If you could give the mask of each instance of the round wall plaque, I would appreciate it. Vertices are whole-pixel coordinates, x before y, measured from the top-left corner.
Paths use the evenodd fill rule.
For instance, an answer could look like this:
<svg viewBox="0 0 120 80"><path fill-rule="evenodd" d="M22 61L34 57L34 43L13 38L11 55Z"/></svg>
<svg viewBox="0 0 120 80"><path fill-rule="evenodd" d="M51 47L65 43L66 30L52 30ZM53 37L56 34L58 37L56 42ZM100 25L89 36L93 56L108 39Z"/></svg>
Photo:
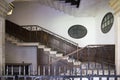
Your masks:
<svg viewBox="0 0 120 80"><path fill-rule="evenodd" d="M77 39L82 38L87 34L87 30L84 26L80 25L74 25L70 27L68 31L68 34L73 38Z"/></svg>
<svg viewBox="0 0 120 80"><path fill-rule="evenodd" d="M114 17L112 13L110 12L106 14L103 19L101 25L101 30L104 34L105 33L109 32L112 26L114 21Z"/></svg>

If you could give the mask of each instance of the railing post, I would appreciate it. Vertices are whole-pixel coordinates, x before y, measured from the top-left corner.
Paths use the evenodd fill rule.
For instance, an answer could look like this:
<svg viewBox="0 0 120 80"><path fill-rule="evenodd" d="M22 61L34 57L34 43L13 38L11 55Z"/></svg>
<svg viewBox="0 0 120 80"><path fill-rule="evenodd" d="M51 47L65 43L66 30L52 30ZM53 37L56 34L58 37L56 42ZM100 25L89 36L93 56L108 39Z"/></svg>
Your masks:
<svg viewBox="0 0 120 80"><path fill-rule="evenodd" d="M43 74L45 77L46 72L45 74L45 66L43 66Z"/></svg>
<svg viewBox="0 0 120 80"><path fill-rule="evenodd" d="M11 75L13 75L13 71L14 73L13 69L14 71L13 66L13 64L11 67Z"/></svg>
<svg viewBox="0 0 120 80"><path fill-rule="evenodd" d="M32 75L34 75L34 66L32 66Z"/></svg>
<svg viewBox="0 0 120 80"><path fill-rule="evenodd" d="M56 67L55 65L53 71L54 69L54 76L56 76Z"/></svg>
<svg viewBox="0 0 120 80"><path fill-rule="evenodd" d="M51 72L51 68L49 64L48 66L48 75L52 75L51 74L50 70Z"/></svg>
<svg viewBox="0 0 120 80"><path fill-rule="evenodd" d="M59 66L58 69L58 75L60 75L61 71L61 66Z"/></svg>
<svg viewBox="0 0 120 80"><path fill-rule="evenodd" d="M28 75L31 75L31 67L29 65L28 70Z"/></svg>
<svg viewBox="0 0 120 80"><path fill-rule="evenodd" d="M38 67L38 75L40 75L40 64Z"/></svg>
<svg viewBox="0 0 120 80"><path fill-rule="evenodd" d="M21 75L21 66L19 66L19 75Z"/></svg>
<svg viewBox="0 0 120 80"><path fill-rule="evenodd" d="M6 69L7 68L6 70L6 74L7 76L9 71L7 70L9 70L7 65Z"/></svg>
<svg viewBox="0 0 120 80"><path fill-rule="evenodd" d="M26 70L25 65L23 65L24 70L23 68L24 71L24 75L26 75L26 71L25 68Z"/></svg>

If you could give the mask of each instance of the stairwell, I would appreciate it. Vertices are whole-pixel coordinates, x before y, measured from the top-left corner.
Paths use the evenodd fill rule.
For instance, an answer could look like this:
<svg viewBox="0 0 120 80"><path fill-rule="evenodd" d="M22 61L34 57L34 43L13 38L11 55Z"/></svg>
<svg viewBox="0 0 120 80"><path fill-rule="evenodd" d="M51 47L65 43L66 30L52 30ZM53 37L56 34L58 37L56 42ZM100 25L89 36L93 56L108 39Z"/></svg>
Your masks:
<svg viewBox="0 0 120 80"><path fill-rule="evenodd" d="M40 75L42 72L42 75L52 75L50 74L57 75L78 75L80 74L85 75L89 73L92 74L94 71L96 75L96 69L97 71L97 72L101 72L101 69L107 70L107 73L110 69L115 73L114 67L115 69L114 60L114 45L89 45L82 48L78 47L78 44L69 40L54 33L39 26L35 25L30 25L20 26L7 20L6 21L6 40L18 46L36 46L38 51L37 54L37 62L38 70L37 74ZM41 53L42 53L48 56L48 59L46 64L39 59L42 55ZM105 56L103 56L103 51ZM81 68L82 70L84 72L81 72ZM100 74L105 74L103 73L102 73ZM93 71L92 73L90 72ZM88 70L89 69L91 70Z"/></svg>
<svg viewBox="0 0 120 80"><path fill-rule="evenodd" d="M38 51L37 55L38 53L39 55L39 50L43 50L45 54L47 54L49 56L48 65L53 65L59 62L60 63L62 63L64 65L69 65L73 66L71 65L77 66L81 64L81 62L77 59L76 59L73 57L78 55L76 55L79 49L80 50L82 49L80 48L79 48L77 43L71 41L62 37L47 30L35 25L32 25L32 28L31 25L24 26L20 26L7 20L6 21L6 40L9 41L14 44L18 46L36 46ZM38 59L38 69L40 64L41 65L39 61L39 56ZM61 45L62 43L62 47Z"/></svg>
<svg viewBox="0 0 120 80"><path fill-rule="evenodd" d="M73 16L81 16L79 15L80 13L79 8L81 0L40 0L39 2L42 4L50 7L60 11Z"/></svg>

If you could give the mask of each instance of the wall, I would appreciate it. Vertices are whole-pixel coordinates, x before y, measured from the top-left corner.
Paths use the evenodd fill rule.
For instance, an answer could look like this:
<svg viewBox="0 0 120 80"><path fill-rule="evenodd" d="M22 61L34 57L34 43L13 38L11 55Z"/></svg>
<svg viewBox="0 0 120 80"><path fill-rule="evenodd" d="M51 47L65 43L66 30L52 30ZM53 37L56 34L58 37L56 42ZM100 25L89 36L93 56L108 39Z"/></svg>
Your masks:
<svg viewBox="0 0 120 80"><path fill-rule="evenodd" d="M15 44L11 44L11 43L6 41L5 48L6 49L5 52L5 59L6 63L22 63L24 60L24 63L32 63L31 69L33 69L34 66L34 73L36 71L37 67L37 51L36 47L26 47L16 46Z"/></svg>
<svg viewBox="0 0 120 80"><path fill-rule="evenodd" d="M39 3L31 2L33 3L27 2L15 3L15 6L13 14L14 15L8 16L8 19L20 25L40 25L40 26L45 28L64 37L68 39L78 43L81 47L85 46L89 44L109 44L114 43L114 31L113 27L112 29L109 33L105 35L102 33L101 32L100 28L101 20L105 14L109 9L109 8L105 1L102 2L104 3L99 4L101 7L101 9L96 11L100 11L95 13L98 13L97 17L93 16L95 17L89 16L91 17L76 17L70 16L52 8L50 8L46 6L40 5ZM75 25L78 24L82 25L86 27L88 31L87 35L83 38L79 39L75 39L71 38L68 34L68 29L73 25ZM103 10L103 5L104 7L106 4L106 6Z"/></svg>
<svg viewBox="0 0 120 80"><path fill-rule="evenodd" d="M98 43L98 44L115 44L115 21L114 21L114 23L110 31L107 33L104 34L104 33L102 33L102 31L101 31L101 22L102 22L103 17L109 12L112 12L113 13L113 10L111 9L111 7L109 7L109 4L106 2L104 1L103 3L99 4L100 6L104 6L104 8L103 7L101 7L101 9L99 11L96 17L95 17L95 21L96 21L96 35L95 35L95 38L96 38L96 43ZM116 18L114 17L114 18ZM115 19L114 20L115 20Z"/></svg>
<svg viewBox="0 0 120 80"><path fill-rule="evenodd" d="M90 43L93 44L95 43L94 34L95 36L95 22L94 17L83 17L79 18L78 16L78 18L71 16L70 16L52 8L47 7L39 4L40 3L33 3L35 2L30 3L28 2L24 3L20 2L22 3L17 3L15 4L15 8L13 14L14 15L8 16L8 19L20 25L40 25L40 26L50 30L51 31L58 34L75 42L79 43L80 46L84 46ZM75 39L71 38L68 34L68 29L73 25L77 25L75 24L79 24L84 26L87 27L88 31L88 33L85 38L79 39ZM89 42L88 40L89 38Z"/></svg>

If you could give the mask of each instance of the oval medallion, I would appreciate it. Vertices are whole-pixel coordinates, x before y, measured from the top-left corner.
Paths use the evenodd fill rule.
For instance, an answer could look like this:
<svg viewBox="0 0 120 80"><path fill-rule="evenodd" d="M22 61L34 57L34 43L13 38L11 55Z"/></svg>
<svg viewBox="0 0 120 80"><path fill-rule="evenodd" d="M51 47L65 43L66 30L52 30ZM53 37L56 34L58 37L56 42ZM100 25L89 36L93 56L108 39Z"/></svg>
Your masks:
<svg viewBox="0 0 120 80"><path fill-rule="evenodd" d="M68 31L68 34L73 38L77 39L82 38L87 34L87 30L84 26L80 25L74 25L70 27Z"/></svg>

